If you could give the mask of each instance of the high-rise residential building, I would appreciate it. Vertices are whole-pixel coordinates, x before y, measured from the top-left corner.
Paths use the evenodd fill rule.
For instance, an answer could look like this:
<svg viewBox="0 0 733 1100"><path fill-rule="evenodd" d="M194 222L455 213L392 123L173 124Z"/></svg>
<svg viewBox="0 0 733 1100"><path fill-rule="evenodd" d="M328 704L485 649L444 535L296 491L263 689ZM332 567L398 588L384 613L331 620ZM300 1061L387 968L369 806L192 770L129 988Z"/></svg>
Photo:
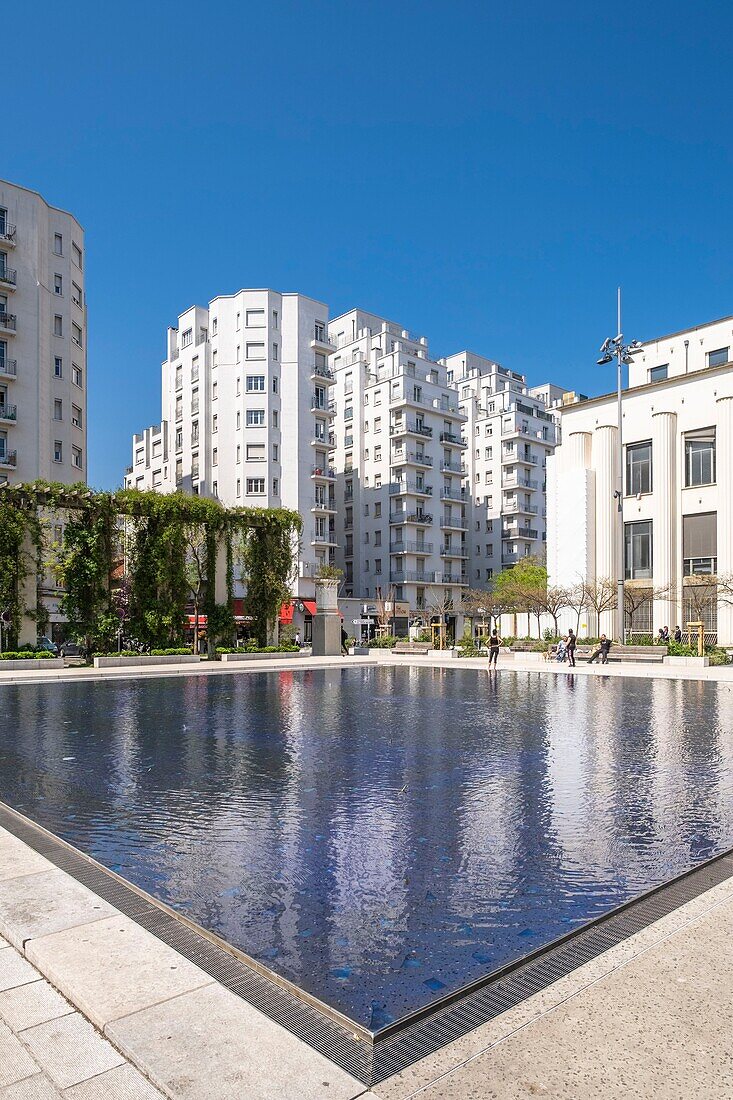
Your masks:
<svg viewBox="0 0 733 1100"><path fill-rule="evenodd" d="M622 482L623 562L621 558L617 492L619 488L619 446L616 392L561 408L563 442L548 463L548 566L551 583L562 585L608 580L615 582L622 566L627 588L626 630L645 634L691 621L703 621L710 640L733 643L733 609L728 589L733 568L733 316L646 342L629 367L628 387L622 394ZM589 631L616 634L614 612L610 609L588 624Z"/></svg>
<svg viewBox="0 0 733 1100"><path fill-rule="evenodd" d="M425 610L451 602L456 608L467 581L465 570L467 527L461 458L466 445L460 432L466 416L459 408L455 390L449 385L445 364L430 360L427 341L384 319L361 310L352 310L329 323L330 340L337 347L328 360L334 377L337 488L336 493L337 562L345 573L345 594L368 599L378 597L408 603L413 610Z"/></svg>
<svg viewBox="0 0 733 1100"><path fill-rule="evenodd" d="M463 460L466 496L470 498L467 575L472 587L485 587L503 569L528 556L544 560L546 532L545 521L545 465L557 442L558 428L555 414L547 406L561 401L563 390L550 384L529 390L525 377L475 353L465 351L445 358L444 362L466 419L464 432L468 445Z"/></svg>
<svg viewBox="0 0 733 1100"><path fill-rule="evenodd" d="M87 480L86 410L87 406L85 263L84 231L73 215L49 205L40 194L0 179L0 482L28 482L39 478L68 484Z"/></svg>
<svg viewBox="0 0 733 1100"><path fill-rule="evenodd" d="M334 381L327 365L329 351L327 306L303 295L252 289L214 298L207 308L195 306L180 315L177 327L168 329L166 358L162 365L162 421L133 437L132 462L125 475L125 486L170 492L178 489L215 498L228 506L283 507L299 511L304 522L298 559L295 596L313 601L313 579L321 566L332 561L335 548L332 406L329 394Z"/></svg>

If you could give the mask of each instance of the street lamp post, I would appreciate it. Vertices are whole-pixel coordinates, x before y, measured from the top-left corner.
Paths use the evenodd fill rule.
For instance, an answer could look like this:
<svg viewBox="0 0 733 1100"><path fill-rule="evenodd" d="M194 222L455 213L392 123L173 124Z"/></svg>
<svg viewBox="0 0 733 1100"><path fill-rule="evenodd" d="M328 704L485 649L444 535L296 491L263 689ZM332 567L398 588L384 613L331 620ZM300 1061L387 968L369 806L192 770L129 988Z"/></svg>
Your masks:
<svg viewBox="0 0 733 1100"><path fill-rule="evenodd" d="M625 578L625 555L623 509L623 491L624 469L622 399L622 365L631 363L634 356L643 350L643 345L636 340L625 346L621 327L621 287L617 292L617 336L606 339L601 347L601 356L598 360L598 365L605 365L617 359L617 419L618 423L617 444L617 482L614 497L617 503L617 634L619 644L624 644L625 636L624 582Z"/></svg>

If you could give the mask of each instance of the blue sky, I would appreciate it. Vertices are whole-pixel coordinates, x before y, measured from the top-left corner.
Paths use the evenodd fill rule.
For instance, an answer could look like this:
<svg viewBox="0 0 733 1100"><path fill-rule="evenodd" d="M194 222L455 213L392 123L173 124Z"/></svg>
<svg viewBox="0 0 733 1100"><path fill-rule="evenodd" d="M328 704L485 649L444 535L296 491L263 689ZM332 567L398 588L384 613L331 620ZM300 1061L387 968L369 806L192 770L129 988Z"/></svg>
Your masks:
<svg viewBox="0 0 733 1100"><path fill-rule="evenodd" d="M360 305L427 335L434 355L470 348L527 373L533 383L548 379L593 394L612 388L613 378L596 368L597 347L615 326L615 285L623 283L626 334L642 340L733 312L730 178L733 81L727 55L733 29L733 9L720 3L544 3L390 2L147 3L58 5L41 0L11 17L12 49L5 52L6 131L0 175L41 191L50 202L73 210L86 229L89 321L90 482L103 488L118 484L130 454L130 433L160 418L159 382L165 330L187 306L248 285L300 291L328 301L332 314Z"/></svg>

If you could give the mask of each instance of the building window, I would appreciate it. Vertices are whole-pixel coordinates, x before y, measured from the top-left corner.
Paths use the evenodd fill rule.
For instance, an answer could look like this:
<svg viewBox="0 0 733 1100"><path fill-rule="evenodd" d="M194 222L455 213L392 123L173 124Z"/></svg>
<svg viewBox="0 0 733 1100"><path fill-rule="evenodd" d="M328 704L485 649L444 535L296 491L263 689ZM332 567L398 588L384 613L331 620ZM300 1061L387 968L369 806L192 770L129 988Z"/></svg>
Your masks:
<svg viewBox="0 0 733 1100"><path fill-rule="evenodd" d="M236 485L236 496L239 497L241 496L241 480L237 478Z"/></svg>
<svg viewBox="0 0 733 1100"><path fill-rule="evenodd" d="M80 308L82 307L83 300L81 288L76 283L72 281L72 292L71 294L72 302Z"/></svg>
<svg viewBox="0 0 733 1100"><path fill-rule="evenodd" d="M727 364L729 361L729 348L725 347L707 353L707 362L709 367Z"/></svg>
<svg viewBox="0 0 733 1100"><path fill-rule="evenodd" d="M218 433L218 414L213 414L212 419L212 433Z"/></svg>
<svg viewBox="0 0 733 1100"><path fill-rule="evenodd" d="M82 328L72 321L72 342L80 348L83 346L82 341Z"/></svg>
<svg viewBox="0 0 733 1100"><path fill-rule="evenodd" d="M279 479L274 477L273 482L273 494L276 498L279 494Z"/></svg>
<svg viewBox="0 0 733 1100"><path fill-rule="evenodd" d="M58 378L63 378L63 361L62 357L54 357L54 376Z"/></svg>
<svg viewBox="0 0 733 1100"><path fill-rule="evenodd" d="M273 376L272 381L272 385L273 393L276 394L278 393L278 380L277 376Z"/></svg>
<svg viewBox="0 0 733 1100"><path fill-rule="evenodd" d="M61 399L54 399L54 420L59 421L63 420L63 404Z"/></svg>
<svg viewBox="0 0 733 1100"><path fill-rule="evenodd" d="M214 447L212 450L212 466L218 466L218 448Z"/></svg>
<svg viewBox="0 0 733 1100"><path fill-rule="evenodd" d="M81 270L83 266L83 261L81 249L72 241L72 256L73 260L77 267Z"/></svg>
<svg viewBox="0 0 733 1100"><path fill-rule="evenodd" d="M683 572L685 576L702 575L714 575L717 570L717 512L705 513L683 516Z"/></svg>
<svg viewBox="0 0 733 1100"><path fill-rule="evenodd" d="M265 358L265 344L258 342L248 342L246 345L246 356L247 360L261 360Z"/></svg>
<svg viewBox="0 0 733 1100"><path fill-rule="evenodd" d="M212 336L217 335L218 329L218 319L213 317L211 324L211 330Z"/></svg>
<svg viewBox="0 0 733 1100"><path fill-rule="evenodd" d="M240 464L241 462L241 445L237 445L236 450L236 464Z"/></svg>
<svg viewBox="0 0 733 1100"><path fill-rule="evenodd" d="M277 463L279 460L279 448L277 443L272 443L272 456L273 462Z"/></svg>
<svg viewBox="0 0 733 1100"><path fill-rule="evenodd" d="M63 462L63 446L62 441L55 440L54 445L54 462L59 463Z"/></svg>
<svg viewBox="0 0 733 1100"><path fill-rule="evenodd" d="M239 331L241 326L241 316L240 312L237 312L236 317L236 331Z"/></svg>
<svg viewBox="0 0 733 1100"><path fill-rule="evenodd" d="M273 343L273 360L278 362L279 352L279 348L277 343Z"/></svg>
<svg viewBox="0 0 733 1100"><path fill-rule="evenodd" d="M218 383L213 381L212 386L212 401L217 400L218 398Z"/></svg>
<svg viewBox="0 0 733 1100"><path fill-rule="evenodd" d="M648 381L651 383L667 379L668 375L668 364L663 364L649 369L648 374Z"/></svg>
<svg viewBox="0 0 733 1100"><path fill-rule="evenodd" d="M193 332L191 328L189 329L184 331L182 335L181 345L183 349L184 348L192 344L193 340Z"/></svg>
<svg viewBox="0 0 733 1100"><path fill-rule="evenodd" d="M79 429L83 428L82 427L82 411L79 407L72 403L72 414L71 418L73 426Z"/></svg>
<svg viewBox="0 0 733 1100"><path fill-rule="evenodd" d="M262 409L246 409L246 423L247 427L261 426L265 426L265 411Z"/></svg>
<svg viewBox="0 0 733 1100"><path fill-rule="evenodd" d="M686 487L692 487L713 484L716 479L716 450L715 429L711 429L698 433L685 435L685 481Z"/></svg>
<svg viewBox="0 0 733 1100"><path fill-rule="evenodd" d="M274 310L272 314L273 322L273 328L276 329L278 328L278 311Z"/></svg>
<svg viewBox="0 0 733 1100"><path fill-rule="evenodd" d="M254 376L249 374L246 378L246 392L265 392L265 376L259 375Z"/></svg>
<svg viewBox="0 0 733 1100"><path fill-rule="evenodd" d="M61 315L55 315L54 320L54 335L59 337L63 337L63 319Z"/></svg>
<svg viewBox="0 0 733 1100"><path fill-rule="evenodd" d="M652 521L638 521L624 524L625 542L625 578L631 580L640 579L652 579Z"/></svg>
<svg viewBox="0 0 733 1100"><path fill-rule="evenodd" d="M162 482L162 473L161 469L153 470L152 480L152 484L154 488L160 486Z"/></svg>
<svg viewBox="0 0 733 1100"><path fill-rule="evenodd" d="M314 339L320 343L326 343L326 326L324 322L320 321L315 321L314 326Z"/></svg>
<svg viewBox="0 0 733 1100"><path fill-rule="evenodd" d="M246 478L246 489L247 495L261 495L265 493L265 477Z"/></svg>
<svg viewBox="0 0 733 1100"><path fill-rule="evenodd" d="M61 274L54 274L54 293L59 296L63 296L63 280Z"/></svg>
<svg viewBox="0 0 733 1100"><path fill-rule="evenodd" d="M175 449L176 453L182 451L183 445L183 431L180 427L176 429L175 442Z"/></svg>
<svg viewBox="0 0 733 1100"><path fill-rule="evenodd" d="M237 410L236 415L236 430L240 430L241 426L241 414L240 410Z"/></svg>
<svg viewBox="0 0 733 1100"><path fill-rule="evenodd" d="M83 374L82 369L77 366L76 364L72 364L72 380L73 384L82 389L83 383Z"/></svg>
<svg viewBox="0 0 733 1100"><path fill-rule="evenodd" d="M626 446L626 496L651 493L652 489L652 446L650 441Z"/></svg>
<svg viewBox="0 0 733 1100"><path fill-rule="evenodd" d="M248 309L246 312L246 326L249 328L256 328L265 327L265 309Z"/></svg>
<svg viewBox="0 0 733 1100"><path fill-rule="evenodd" d="M59 256L63 256L63 239L61 234L55 232L54 237L54 248L53 250L55 255Z"/></svg>
<svg viewBox="0 0 733 1100"><path fill-rule="evenodd" d="M246 449L246 458L247 462L258 461L266 461L266 444L247 444Z"/></svg>
<svg viewBox="0 0 733 1100"><path fill-rule="evenodd" d="M277 429L279 420L278 413L275 409L272 415L273 428Z"/></svg>

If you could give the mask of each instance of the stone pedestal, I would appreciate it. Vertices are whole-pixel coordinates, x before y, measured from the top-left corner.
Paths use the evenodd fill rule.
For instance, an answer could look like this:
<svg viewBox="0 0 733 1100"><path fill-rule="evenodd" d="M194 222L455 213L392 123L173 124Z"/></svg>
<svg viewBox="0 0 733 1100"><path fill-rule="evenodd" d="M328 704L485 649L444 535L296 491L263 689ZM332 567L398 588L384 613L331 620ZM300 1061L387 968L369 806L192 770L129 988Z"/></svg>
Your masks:
<svg viewBox="0 0 733 1100"><path fill-rule="evenodd" d="M654 600L652 625L654 634L660 627L668 626L672 632L675 626L681 619L677 588L678 571L677 558L678 529L677 516L678 491L677 486L677 418L675 413L660 411L652 415L653 489L653 585L661 594Z"/></svg>
<svg viewBox="0 0 733 1100"><path fill-rule="evenodd" d="M27 644L35 645L38 633L38 628L35 616L37 601L37 589L38 579L36 569L36 549L30 537L26 532L23 550L23 560L28 571L21 585L20 598L23 609L18 641L20 645Z"/></svg>
<svg viewBox="0 0 733 1100"><path fill-rule="evenodd" d="M618 427L611 425L602 425L595 429L592 442L593 465L596 473L595 516L595 580L609 579L614 585L618 579L618 548L619 542L617 500L613 497L618 485ZM617 633L615 627L616 613L612 610L603 613L598 624L598 631L613 639Z"/></svg>
<svg viewBox="0 0 733 1100"><path fill-rule="evenodd" d="M316 597L316 614L313 620L312 651L312 656L338 656L341 652L341 620L338 608L338 580L326 578L315 581Z"/></svg>

